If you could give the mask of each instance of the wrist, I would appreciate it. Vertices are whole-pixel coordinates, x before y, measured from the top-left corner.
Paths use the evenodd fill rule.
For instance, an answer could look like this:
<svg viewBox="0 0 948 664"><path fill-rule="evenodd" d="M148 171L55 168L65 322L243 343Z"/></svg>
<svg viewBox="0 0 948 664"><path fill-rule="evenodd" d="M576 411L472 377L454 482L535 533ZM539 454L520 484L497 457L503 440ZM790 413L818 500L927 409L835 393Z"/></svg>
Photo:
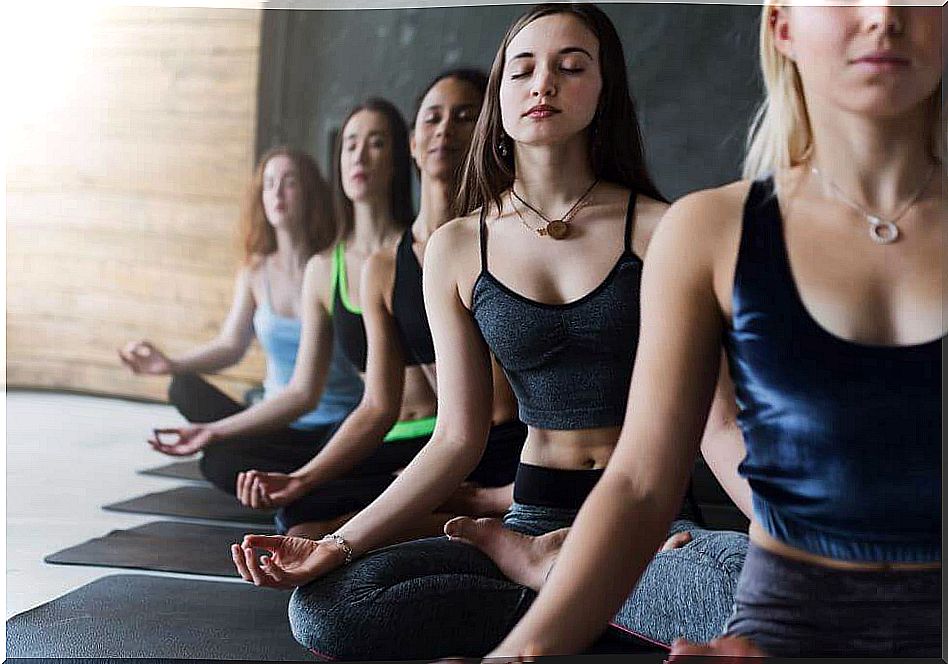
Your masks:
<svg viewBox="0 0 948 664"><path fill-rule="evenodd" d="M342 559L342 564L347 565L351 563L354 557L353 550L345 538L340 535L335 533L324 535L318 542L321 544L330 545L340 552Z"/></svg>
<svg viewBox="0 0 948 664"><path fill-rule="evenodd" d="M169 375L176 375L182 373L184 373L182 364L178 361L174 359L170 358L166 358L167 367L166 374Z"/></svg>

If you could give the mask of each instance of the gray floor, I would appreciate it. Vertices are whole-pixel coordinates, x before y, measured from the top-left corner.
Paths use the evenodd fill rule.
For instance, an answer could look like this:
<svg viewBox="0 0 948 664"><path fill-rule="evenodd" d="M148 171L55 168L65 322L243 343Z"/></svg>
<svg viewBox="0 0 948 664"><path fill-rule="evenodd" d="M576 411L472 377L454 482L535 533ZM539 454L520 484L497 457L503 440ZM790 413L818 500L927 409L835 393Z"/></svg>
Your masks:
<svg viewBox="0 0 948 664"><path fill-rule="evenodd" d="M36 606L105 575L124 572L116 569L44 564L43 556L117 528L129 528L161 517L104 512L101 505L181 485L181 481L137 475L136 470L168 463L171 459L153 451L144 441L154 426L172 426L185 422L172 407L113 399L43 392L11 391L6 394L6 618ZM162 573L158 575L225 580L218 577L201 577Z"/></svg>

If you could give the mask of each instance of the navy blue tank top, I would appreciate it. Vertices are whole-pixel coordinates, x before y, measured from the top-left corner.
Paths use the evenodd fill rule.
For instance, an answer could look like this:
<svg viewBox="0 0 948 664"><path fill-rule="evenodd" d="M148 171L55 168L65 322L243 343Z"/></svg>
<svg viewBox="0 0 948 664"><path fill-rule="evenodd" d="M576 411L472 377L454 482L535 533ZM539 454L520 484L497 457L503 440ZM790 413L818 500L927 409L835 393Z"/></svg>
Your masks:
<svg viewBox="0 0 948 664"><path fill-rule="evenodd" d="M396 250L395 269L392 298L392 311L407 366L433 363L435 359L432 337L424 304L422 281L422 269L412 248L413 239L410 227L403 236Z"/></svg>
<svg viewBox="0 0 948 664"><path fill-rule="evenodd" d="M471 310L485 340L504 371L518 400L520 420L529 425L549 430L571 430L622 425L638 341L639 323L639 292L642 262L633 252L630 239L634 215L635 193L629 199L624 232L624 250L602 283L580 299L562 304L546 304L525 297L508 288L491 274L488 269L486 224L482 211L480 224L481 271L474 285Z"/></svg>
<svg viewBox="0 0 948 664"><path fill-rule="evenodd" d="M771 179L754 182L747 197L733 288L733 321L725 340L739 407L739 420L748 453L738 469L752 487L755 518L771 536L794 547L835 559L859 561L923 562L940 561L941 495L941 340L909 346L876 346L846 341L824 330L809 314L799 296L790 267L778 201Z"/></svg>
<svg viewBox="0 0 948 664"><path fill-rule="evenodd" d="M366 369L367 353L367 340L361 308L355 306L349 301L344 249L344 243L339 242L334 250L332 265L332 303L330 311L334 330L334 336L338 341L339 349L358 371L364 373Z"/></svg>

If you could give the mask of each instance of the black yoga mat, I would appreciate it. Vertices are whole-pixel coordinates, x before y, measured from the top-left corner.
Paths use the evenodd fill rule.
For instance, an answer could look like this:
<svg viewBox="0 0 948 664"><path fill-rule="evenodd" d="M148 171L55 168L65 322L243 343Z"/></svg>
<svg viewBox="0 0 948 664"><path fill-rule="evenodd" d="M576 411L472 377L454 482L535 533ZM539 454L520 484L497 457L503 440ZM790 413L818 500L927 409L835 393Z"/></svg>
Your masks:
<svg viewBox="0 0 948 664"><path fill-rule="evenodd" d="M138 471L139 474L144 475L196 481L206 481L200 471L199 462L196 458L192 460L180 461L153 468Z"/></svg>
<svg viewBox="0 0 948 664"><path fill-rule="evenodd" d="M254 587L246 583L222 582L126 574L101 578L41 606L12 617L6 622L7 657L78 658L149 658L278 661L313 661L313 657L292 638L287 618L288 592Z"/></svg>
<svg viewBox="0 0 948 664"><path fill-rule="evenodd" d="M276 531L270 526L244 526L210 525L169 521L156 521L127 530L114 530L102 537L95 538L45 557L44 562L57 564L103 566L230 577L239 577L231 559L230 544L241 541L246 533L270 534Z"/></svg>
<svg viewBox="0 0 948 664"><path fill-rule="evenodd" d="M273 510L255 510L241 505L237 499L211 486L180 486L166 491L148 494L128 500L104 506L104 510L215 520L255 524L272 524Z"/></svg>

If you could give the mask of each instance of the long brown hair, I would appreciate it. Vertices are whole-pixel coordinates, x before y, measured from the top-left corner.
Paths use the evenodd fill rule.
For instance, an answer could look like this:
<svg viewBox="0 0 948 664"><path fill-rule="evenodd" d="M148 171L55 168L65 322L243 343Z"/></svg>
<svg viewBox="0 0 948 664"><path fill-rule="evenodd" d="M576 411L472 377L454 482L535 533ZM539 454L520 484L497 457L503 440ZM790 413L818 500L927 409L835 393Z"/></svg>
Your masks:
<svg viewBox="0 0 948 664"><path fill-rule="evenodd" d="M334 143L332 171L332 191L335 213L338 225L336 237L337 242L346 239L351 233L354 227L354 216L352 203L345 194L342 184L340 160L344 138L343 133L346 125L355 114L364 110L378 112L385 116L389 126L392 144L391 217L399 229L406 229L415 218L411 193L410 169L411 159L407 125L399 110L389 101L376 97L370 97L352 108L346 116Z"/></svg>
<svg viewBox="0 0 948 664"><path fill-rule="evenodd" d="M506 149L507 155L501 154L500 144L507 139L503 129L499 98L507 46L525 26L542 17L564 13L579 18L598 39L602 87L595 116L588 129L590 136L590 161L594 175L601 180L612 182L664 202L647 169L640 127L629 87L622 44L613 24L606 14L594 5L583 3L546 3L534 7L515 20L504 36L491 67L485 101L477 122L471 148L466 161L455 212L460 217L492 203L498 211L502 209L501 194L512 185L514 178L514 159L512 149Z"/></svg>
<svg viewBox="0 0 948 664"><path fill-rule="evenodd" d="M268 150L260 159L255 169L241 213L241 234L245 263L251 263L255 256L266 255L276 252L277 246L275 230L266 217L262 199L264 172L267 163L275 156L285 156L292 160L296 168L302 194L302 212L298 236L303 243L306 257L321 252L331 247L337 234L337 226L333 209L329 185L321 174L315 161L307 152L287 146L280 146Z"/></svg>

